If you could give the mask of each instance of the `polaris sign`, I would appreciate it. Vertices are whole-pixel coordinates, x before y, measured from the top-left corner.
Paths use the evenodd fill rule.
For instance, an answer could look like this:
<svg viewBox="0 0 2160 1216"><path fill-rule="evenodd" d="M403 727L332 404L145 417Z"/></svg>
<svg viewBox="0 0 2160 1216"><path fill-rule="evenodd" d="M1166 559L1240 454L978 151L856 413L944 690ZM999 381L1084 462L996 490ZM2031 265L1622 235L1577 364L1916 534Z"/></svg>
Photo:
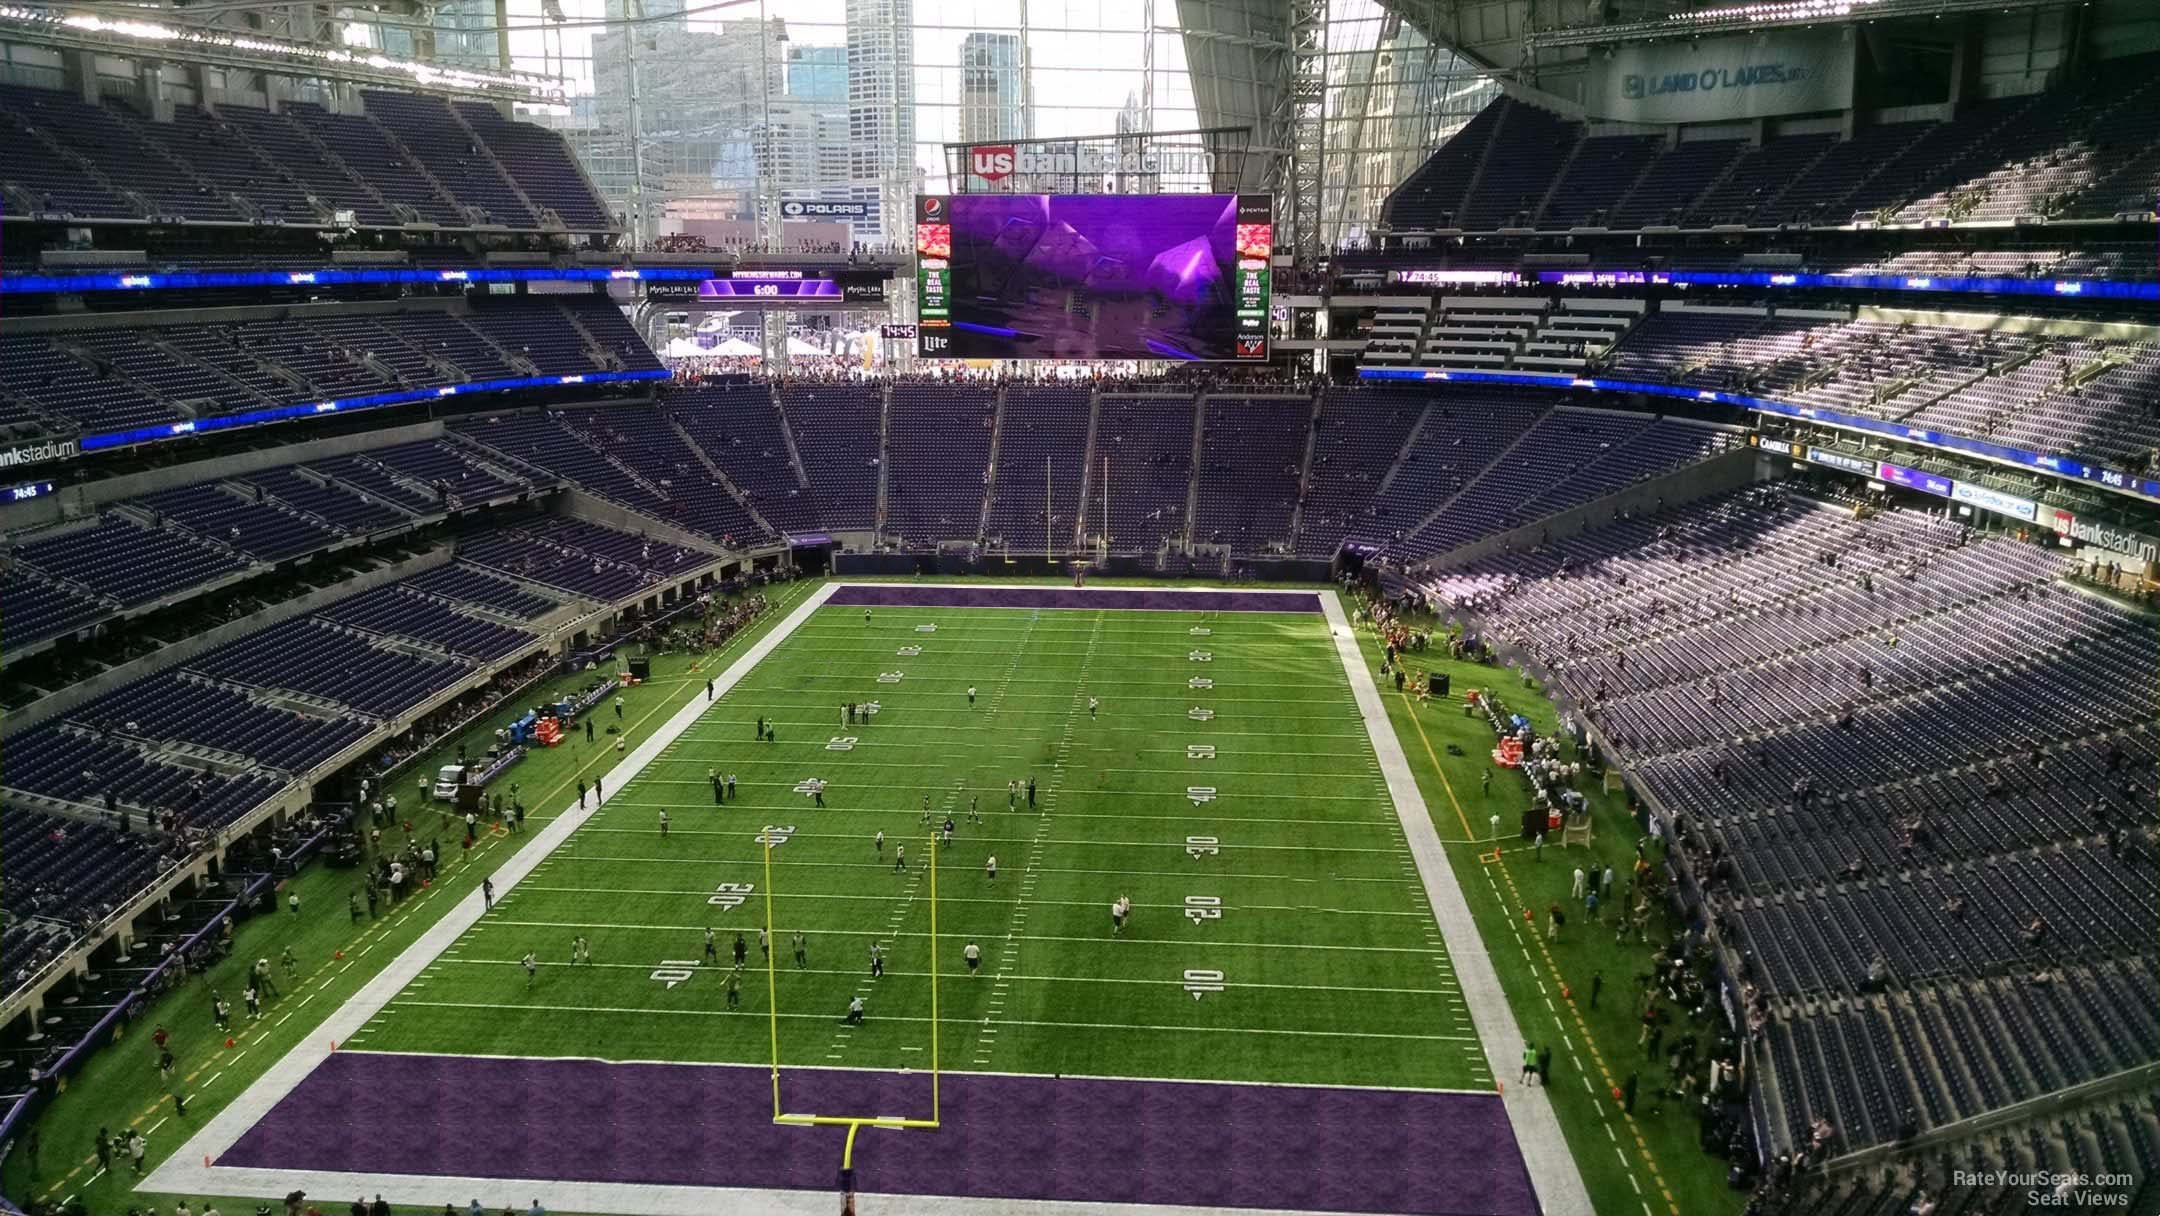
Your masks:
<svg viewBox="0 0 2160 1216"><path fill-rule="evenodd" d="M1850 26L1833 29L1789 29L1690 41L1616 46L1591 58L1593 79L1586 108L1593 118L1648 124L1701 123L1845 110L1853 103L1854 50Z"/></svg>
<svg viewBox="0 0 2160 1216"><path fill-rule="evenodd" d="M786 200L779 204L780 212L784 219L862 219L868 217L868 204L861 202L837 202Z"/></svg>

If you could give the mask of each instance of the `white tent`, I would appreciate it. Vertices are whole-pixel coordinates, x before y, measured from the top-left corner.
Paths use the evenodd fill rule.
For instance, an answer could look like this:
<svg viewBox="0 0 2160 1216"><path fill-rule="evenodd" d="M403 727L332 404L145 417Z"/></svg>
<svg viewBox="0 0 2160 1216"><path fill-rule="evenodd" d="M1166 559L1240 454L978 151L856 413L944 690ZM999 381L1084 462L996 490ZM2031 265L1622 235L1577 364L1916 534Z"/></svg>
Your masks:
<svg viewBox="0 0 2160 1216"><path fill-rule="evenodd" d="M791 356L824 356L828 352L803 340L790 336L787 341L787 353Z"/></svg>
<svg viewBox="0 0 2160 1216"><path fill-rule="evenodd" d="M730 338L706 353L716 356L736 357L755 356L762 354L760 348L756 345L740 338Z"/></svg>
<svg viewBox="0 0 2160 1216"><path fill-rule="evenodd" d="M668 342L664 354L669 358L691 358L703 356L712 353L693 339L686 337L673 338Z"/></svg>

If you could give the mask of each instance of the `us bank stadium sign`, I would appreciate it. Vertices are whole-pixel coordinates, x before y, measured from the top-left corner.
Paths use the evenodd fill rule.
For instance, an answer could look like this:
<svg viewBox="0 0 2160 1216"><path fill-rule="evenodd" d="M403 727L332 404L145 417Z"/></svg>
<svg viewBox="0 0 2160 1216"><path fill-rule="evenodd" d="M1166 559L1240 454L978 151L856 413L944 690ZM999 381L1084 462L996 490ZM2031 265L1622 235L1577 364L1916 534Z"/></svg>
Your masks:
<svg viewBox="0 0 2160 1216"><path fill-rule="evenodd" d="M80 454L79 441L68 439L24 444L0 451L0 468L14 468L73 458Z"/></svg>

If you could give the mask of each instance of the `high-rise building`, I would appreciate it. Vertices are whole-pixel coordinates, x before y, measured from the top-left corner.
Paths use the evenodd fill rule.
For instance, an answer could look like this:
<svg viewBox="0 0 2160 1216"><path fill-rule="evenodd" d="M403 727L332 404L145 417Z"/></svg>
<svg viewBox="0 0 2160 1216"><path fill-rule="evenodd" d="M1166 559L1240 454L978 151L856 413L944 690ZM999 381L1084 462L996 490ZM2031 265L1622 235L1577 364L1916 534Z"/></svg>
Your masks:
<svg viewBox="0 0 2160 1216"><path fill-rule="evenodd" d="M618 212L642 212L649 223L672 198L713 196L712 206L731 205L746 219L753 214L758 191L758 139L768 114L767 91L777 96L785 83L787 36L784 22L776 17L763 26L756 20L725 21L714 32L692 31L673 19L613 27L593 38L594 103L592 128L570 134L596 184ZM682 12L681 0L656 0L642 9L652 15ZM637 84L636 118L633 124L630 87L633 58ZM609 0L611 14L623 8L623 0Z"/></svg>
<svg viewBox="0 0 2160 1216"><path fill-rule="evenodd" d="M905 226L912 223L911 206L916 181L914 64L912 30L913 0L846 0L848 98L849 198L866 203L870 213L856 231L866 239L899 239Z"/></svg>
<svg viewBox="0 0 2160 1216"><path fill-rule="evenodd" d="M787 48L786 92L789 97L814 102L846 103L849 95L848 52L846 46L824 46L792 45Z"/></svg>
<svg viewBox="0 0 2160 1216"><path fill-rule="evenodd" d="M961 89L960 138L965 143L1002 143L1031 138L1030 111L1022 41L1016 33L969 32L961 45Z"/></svg>

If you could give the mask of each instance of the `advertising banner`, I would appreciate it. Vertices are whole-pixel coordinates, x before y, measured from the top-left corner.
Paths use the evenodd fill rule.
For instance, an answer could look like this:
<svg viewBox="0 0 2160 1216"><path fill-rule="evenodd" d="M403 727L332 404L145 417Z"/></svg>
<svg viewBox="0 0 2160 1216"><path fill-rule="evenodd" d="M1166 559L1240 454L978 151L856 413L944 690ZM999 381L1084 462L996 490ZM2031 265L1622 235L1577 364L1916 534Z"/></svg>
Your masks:
<svg viewBox="0 0 2160 1216"><path fill-rule="evenodd" d="M1876 478L1886 483L1942 497L1950 497L1953 487L1951 479L1924 471L1878 461Z"/></svg>
<svg viewBox="0 0 2160 1216"><path fill-rule="evenodd" d="M1951 497L1956 501L2029 522L2036 522L2038 506L2031 500L1997 491L1980 485L1960 481L1954 485Z"/></svg>
<svg viewBox="0 0 2160 1216"><path fill-rule="evenodd" d="M1646 124L1696 123L1737 120L1846 109L1852 105L1854 68L1853 26L1782 29L1731 36L1617 46L1591 56L1592 73L1586 108L1594 118Z"/></svg>
<svg viewBox="0 0 2160 1216"><path fill-rule="evenodd" d="M1810 446L1806 457L1811 462L1871 477L1876 476L1877 462L1828 449Z"/></svg>

